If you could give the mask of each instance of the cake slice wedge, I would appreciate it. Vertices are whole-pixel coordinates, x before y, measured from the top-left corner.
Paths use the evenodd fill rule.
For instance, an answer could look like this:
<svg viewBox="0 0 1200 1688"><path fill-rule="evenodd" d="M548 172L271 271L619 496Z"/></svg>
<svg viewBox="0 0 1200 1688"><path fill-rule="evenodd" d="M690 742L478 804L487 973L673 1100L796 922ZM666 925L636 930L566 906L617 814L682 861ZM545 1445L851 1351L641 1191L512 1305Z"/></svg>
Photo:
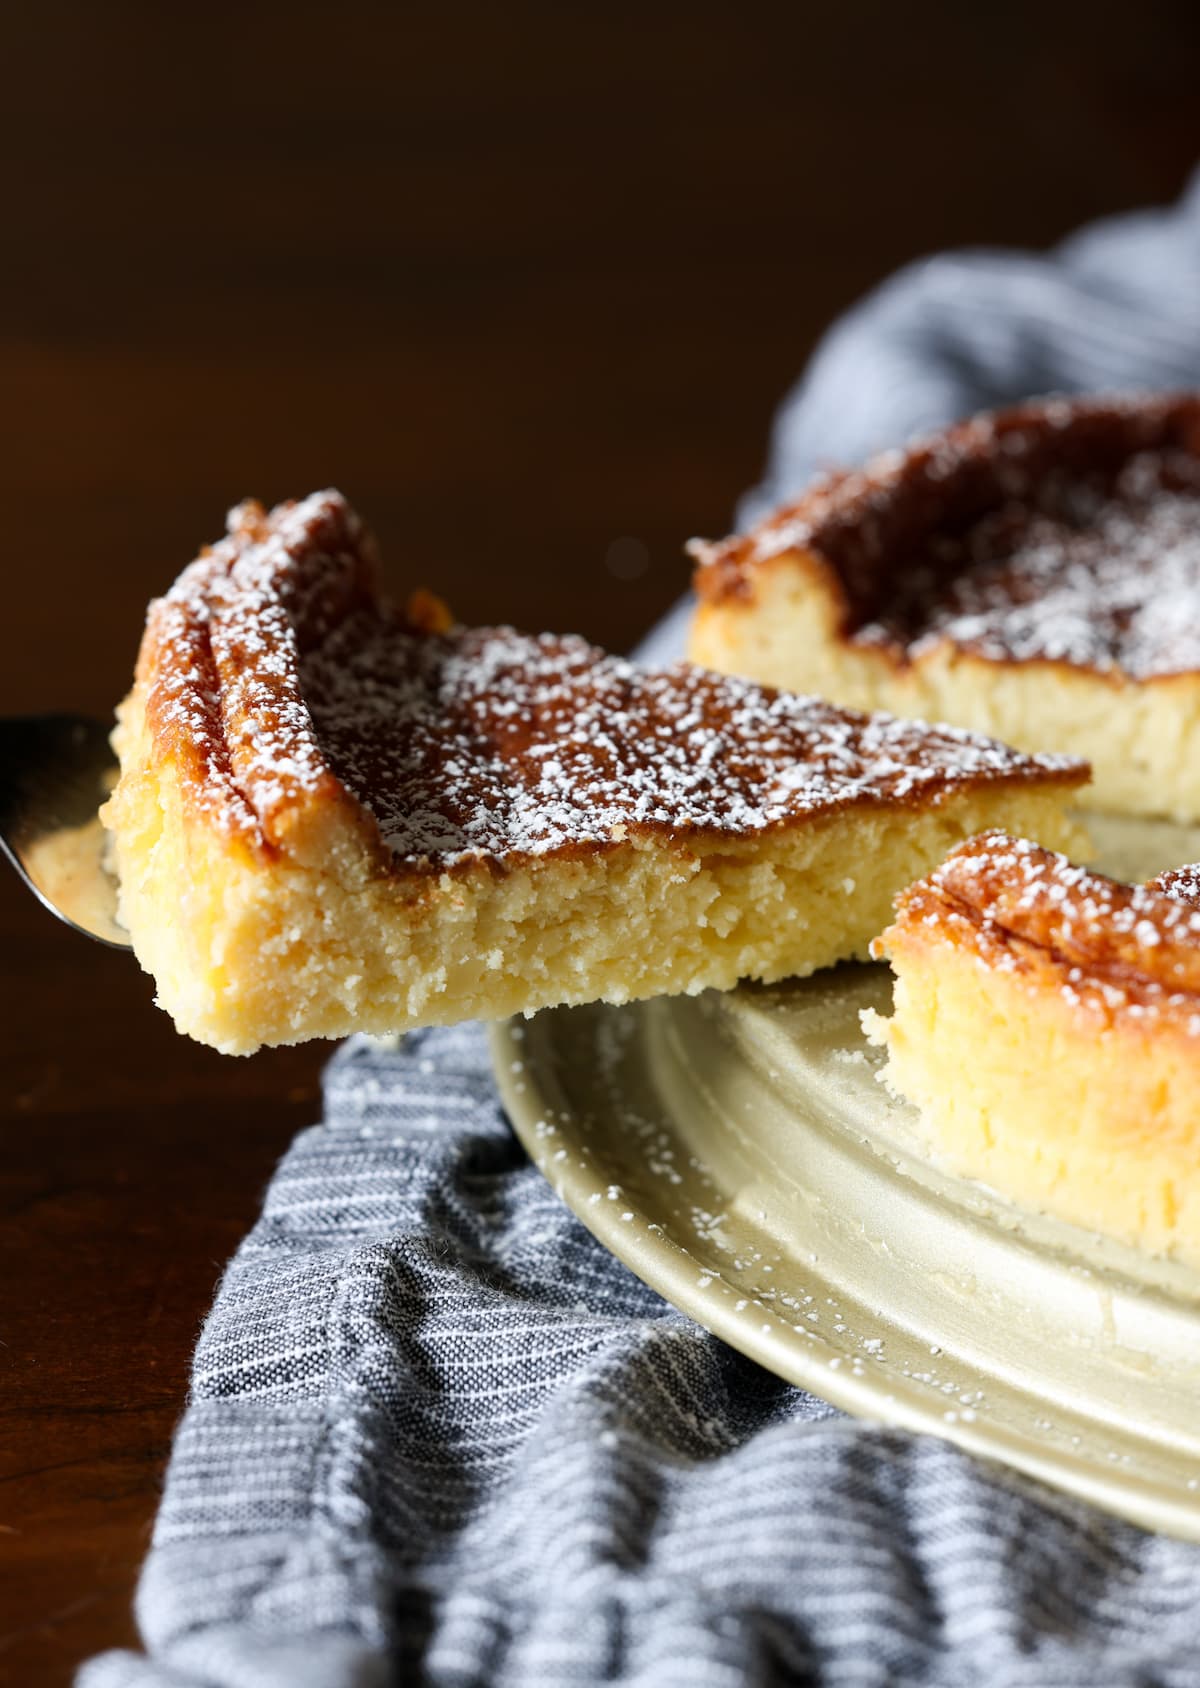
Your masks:
<svg viewBox="0 0 1200 1688"><path fill-rule="evenodd" d="M1063 809L1087 776L1084 764L1059 757L1028 757L970 733L863 715L682 664L649 673L573 637L458 627L427 593L394 610L380 597L372 542L343 498L329 491L267 513L250 502L231 512L227 536L195 562L150 610L134 682L114 736L122 774L102 817L112 833L123 920L178 1029L229 1053L360 1030L378 1033L598 999L613 1001L807 973L865 951L888 918L892 896L968 834L1002 823L1057 844L1074 837Z"/></svg>
<svg viewBox="0 0 1200 1688"><path fill-rule="evenodd" d="M1160 1255L1200 1267L1200 880L1195 869L1177 870L1144 887L1121 884L1023 840L991 832L959 846L933 874L900 894L895 921L873 947L896 971L893 1016L864 1015L867 1036L888 1050L883 1082L916 1106L927 1143L940 1164L1023 1205Z"/></svg>
<svg viewBox="0 0 1200 1688"><path fill-rule="evenodd" d="M715 544L695 542L697 609L688 653L697 661L767 683L818 693L840 703L968 726L1029 750L1053 749L1087 758L1094 768L1086 803L1113 812L1200 819L1200 393L1044 400L977 417L872 461L861 471L829 475L750 532Z"/></svg>

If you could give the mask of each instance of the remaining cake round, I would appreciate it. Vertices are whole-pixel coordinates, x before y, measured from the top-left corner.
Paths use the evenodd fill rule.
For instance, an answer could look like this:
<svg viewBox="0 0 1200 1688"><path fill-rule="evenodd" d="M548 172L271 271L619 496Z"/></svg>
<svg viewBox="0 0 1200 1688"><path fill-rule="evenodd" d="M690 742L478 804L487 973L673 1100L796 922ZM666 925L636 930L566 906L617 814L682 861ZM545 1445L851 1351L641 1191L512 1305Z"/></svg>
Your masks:
<svg viewBox="0 0 1200 1688"><path fill-rule="evenodd" d="M503 1015L556 1003L627 998L799 974L866 951L898 889L983 825L1005 824L1061 844L1072 835L1062 812L1088 771L1065 757L1030 758L973 734L858 714L684 665L649 674L576 638L459 628L428 594L395 611L379 596L372 543L336 492L272 511L247 503L231 513L228 536L191 565L149 615L133 690L119 712L120 782L103 815L114 836L122 918L179 1029L232 1053L305 1038Z"/></svg>
<svg viewBox="0 0 1200 1688"><path fill-rule="evenodd" d="M689 654L716 669L825 695L842 704L967 725L1026 748L1066 750L1093 763L1093 783L1084 801L1117 812L1200 819L1200 395L1169 395L1118 399L1048 400L977 418L874 462L861 472L831 475L748 534L714 544L695 542L697 606Z"/></svg>
<svg viewBox="0 0 1200 1688"><path fill-rule="evenodd" d="M954 1172L975 1179L1019 1203L1200 1267L1200 880L1195 869L1179 869L1144 887L1120 884L1026 841L991 832L958 847L934 873L899 896L895 921L872 948L896 973L893 1016L864 1015L866 1034L888 1050L884 1082L917 1106L933 1152Z"/></svg>

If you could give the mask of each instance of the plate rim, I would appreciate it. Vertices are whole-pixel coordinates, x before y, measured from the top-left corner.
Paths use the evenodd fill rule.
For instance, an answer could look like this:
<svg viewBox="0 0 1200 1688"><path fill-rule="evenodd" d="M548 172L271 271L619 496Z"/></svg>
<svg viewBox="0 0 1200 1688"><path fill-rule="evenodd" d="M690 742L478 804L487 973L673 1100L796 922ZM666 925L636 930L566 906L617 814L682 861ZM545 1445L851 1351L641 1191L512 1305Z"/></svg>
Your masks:
<svg viewBox="0 0 1200 1688"><path fill-rule="evenodd" d="M714 1266L643 1210L638 1225L622 1221L620 1212L638 1209L638 1196L623 1189L621 1203L594 1198L605 1182L598 1177L588 1186L591 1155L584 1143L576 1162L554 1164L555 1139L544 1132L545 1114L561 1110L549 1099L530 1057L529 1019L519 1015L488 1026L489 1049L496 1086L512 1127L537 1169L584 1226L614 1256L675 1309L773 1374L868 1424L937 1437L991 1463L1010 1468L1074 1500L1086 1502L1141 1528L1200 1543L1200 1491L1194 1504L1139 1475L1114 1467L1111 1475L1082 1455L1044 1445L1015 1427L985 1417L948 1421L932 1402L923 1401L907 1375L895 1376L885 1393L864 1373L828 1362L846 1353L818 1330L806 1331L802 1342L794 1324L762 1301L760 1318L747 1320L732 1305L739 1293ZM535 1016L543 1034L562 1014L633 1013L644 1020L652 1003L636 1002L615 1009L603 1004L547 1009ZM718 1294L698 1290L697 1277L708 1277Z"/></svg>

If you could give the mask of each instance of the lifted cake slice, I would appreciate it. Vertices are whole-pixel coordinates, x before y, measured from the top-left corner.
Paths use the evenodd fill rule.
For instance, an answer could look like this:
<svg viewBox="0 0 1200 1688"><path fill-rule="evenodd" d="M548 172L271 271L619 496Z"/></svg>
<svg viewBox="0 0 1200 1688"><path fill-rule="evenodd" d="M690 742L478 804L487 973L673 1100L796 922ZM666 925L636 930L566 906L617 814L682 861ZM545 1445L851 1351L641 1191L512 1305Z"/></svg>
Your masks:
<svg viewBox="0 0 1200 1688"><path fill-rule="evenodd" d="M862 715L681 664L649 673L574 638L455 627L435 600L419 594L401 613L380 598L371 542L342 497L330 491L268 513L248 502L231 513L228 536L198 559L150 610L133 689L118 713L119 784L103 815L113 834L124 923L178 1028L227 1052L357 1031L381 1032L598 999L613 1001L804 973L865 952L899 889L980 828L1000 823L1059 844L1072 836L1063 808L1087 775L1082 763L1022 755L970 733Z"/></svg>
<svg viewBox="0 0 1200 1688"><path fill-rule="evenodd" d="M933 1153L953 1172L980 1181L1016 1202L1160 1254L1200 1266L1200 885L1196 869L1177 870L1146 886L1126 886L1022 840L991 832L961 845L929 878L901 893L894 922L873 948L896 972L893 1016L864 1015L866 1034L888 1050L884 1082L917 1107Z"/></svg>

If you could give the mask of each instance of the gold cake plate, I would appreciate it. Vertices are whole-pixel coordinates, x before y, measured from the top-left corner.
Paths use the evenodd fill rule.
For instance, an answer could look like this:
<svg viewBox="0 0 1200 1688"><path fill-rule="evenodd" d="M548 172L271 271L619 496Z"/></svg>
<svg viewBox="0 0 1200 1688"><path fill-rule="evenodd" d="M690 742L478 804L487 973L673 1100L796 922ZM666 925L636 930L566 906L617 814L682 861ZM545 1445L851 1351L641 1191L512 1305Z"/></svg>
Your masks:
<svg viewBox="0 0 1200 1688"><path fill-rule="evenodd" d="M890 1011L890 974L885 967L849 964L805 981L631 1004L551 1010L493 1028L493 1059L502 1098L521 1141L562 1198L612 1252L676 1307L771 1371L857 1416L941 1436L1149 1528L1200 1541L1200 1275L1011 1205L990 1191L940 1172L923 1149L916 1115L875 1080L883 1055L865 1042L858 1020L862 1008ZM1133 879L1200 856L1200 831L1155 823L1117 822L1087 817L1102 865Z"/></svg>

